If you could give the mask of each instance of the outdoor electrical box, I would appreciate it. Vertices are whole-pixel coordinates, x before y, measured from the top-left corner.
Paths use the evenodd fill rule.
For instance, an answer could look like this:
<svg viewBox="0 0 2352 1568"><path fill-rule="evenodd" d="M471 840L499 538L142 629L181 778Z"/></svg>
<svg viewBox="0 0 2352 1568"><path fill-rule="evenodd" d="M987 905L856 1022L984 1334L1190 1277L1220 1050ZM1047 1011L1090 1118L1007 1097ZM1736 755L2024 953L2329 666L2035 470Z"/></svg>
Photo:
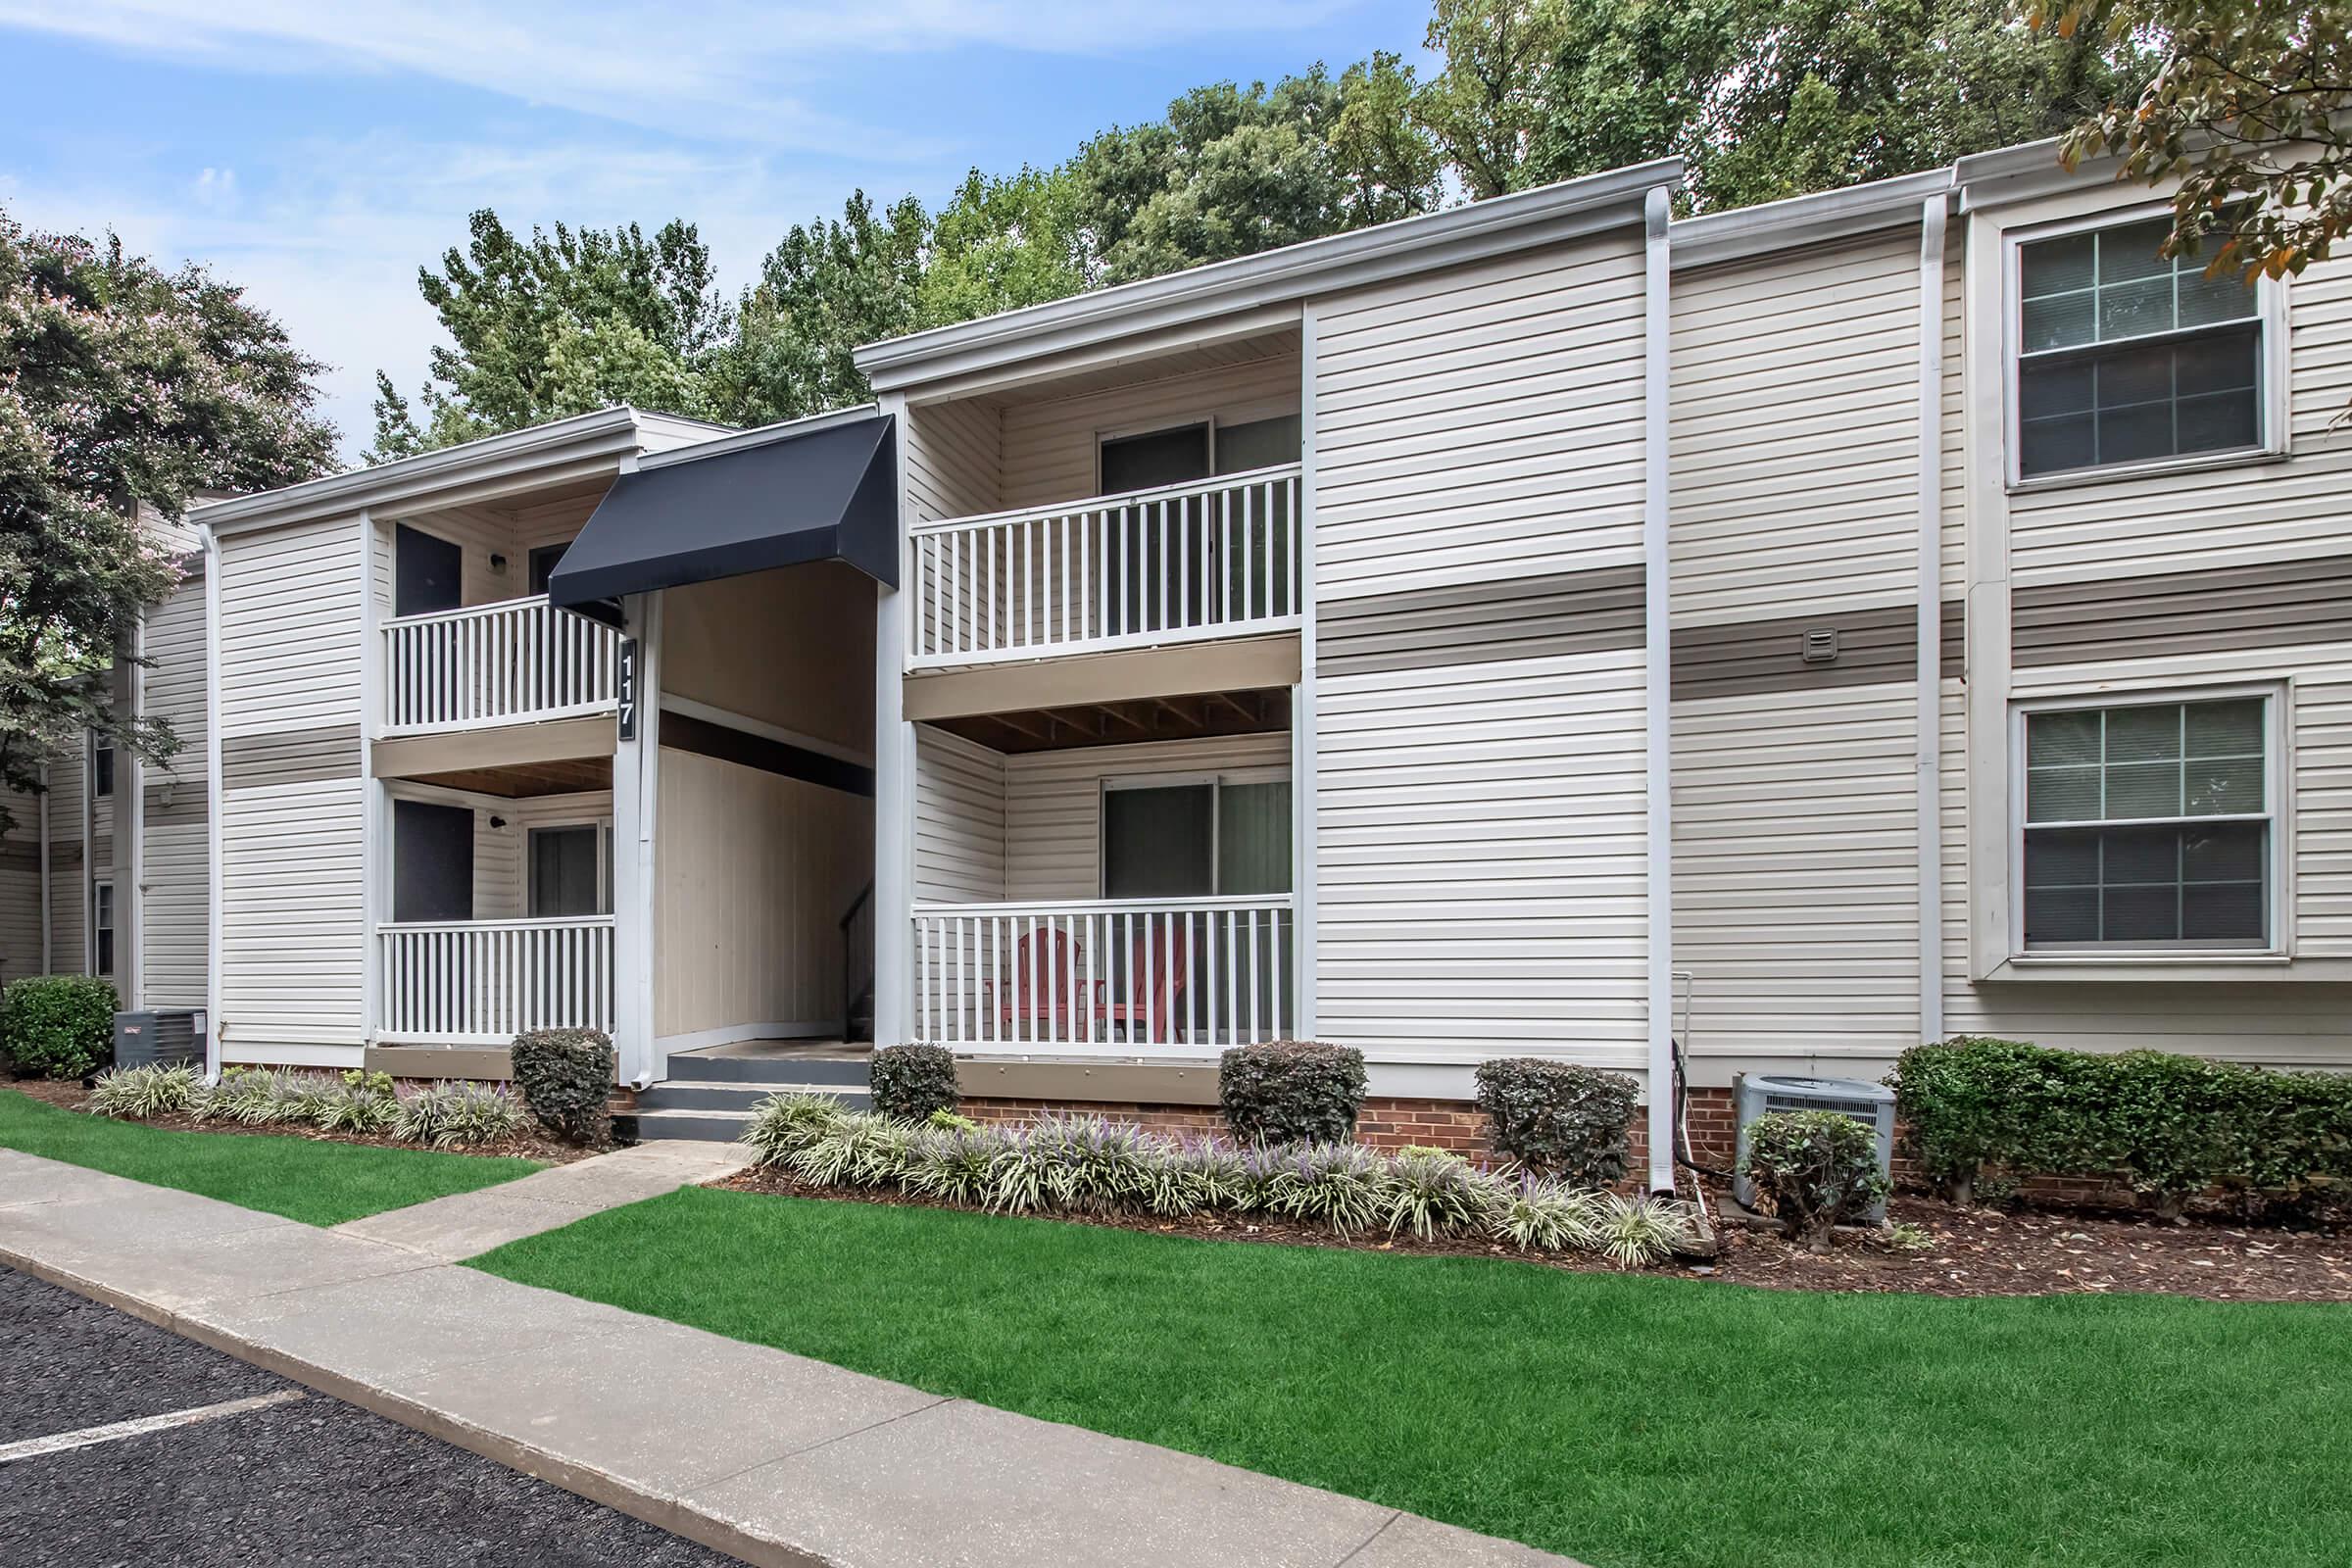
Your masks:
<svg viewBox="0 0 2352 1568"><path fill-rule="evenodd" d="M160 1064L204 1066L206 1060L205 1010L184 1008L126 1011L115 1013L114 1041L115 1066L125 1067Z"/></svg>
<svg viewBox="0 0 2352 1568"><path fill-rule="evenodd" d="M1752 1210L1756 1199L1753 1185L1744 1174L1751 1123L1763 1114L1787 1111L1827 1111L1848 1116L1873 1128L1880 1175L1890 1176L1894 1121L1894 1094L1886 1086L1862 1080L1742 1073L1735 1077L1738 1134L1734 1198L1741 1206ZM1873 1206L1869 1218L1875 1223L1885 1220L1884 1201Z"/></svg>

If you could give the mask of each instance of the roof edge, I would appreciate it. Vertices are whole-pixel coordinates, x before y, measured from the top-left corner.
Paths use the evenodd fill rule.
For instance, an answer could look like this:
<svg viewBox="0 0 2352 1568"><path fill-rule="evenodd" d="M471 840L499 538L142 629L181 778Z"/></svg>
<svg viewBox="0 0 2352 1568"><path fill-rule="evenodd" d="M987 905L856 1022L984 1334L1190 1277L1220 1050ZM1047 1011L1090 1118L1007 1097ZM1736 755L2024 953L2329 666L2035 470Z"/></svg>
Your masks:
<svg viewBox="0 0 2352 1568"><path fill-rule="evenodd" d="M309 516L418 500L436 490L481 478L519 471L568 456L623 455L638 449L646 416L626 405L617 405L439 449L374 466L364 466L266 491L191 507L186 519L216 532L238 531Z"/></svg>
<svg viewBox="0 0 2352 1568"><path fill-rule="evenodd" d="M640 471L664 467L754 448L867 418L882 417L877 404L871 402L730 432L706 441L676 447L642 458L638 465Z"/></svg>
<svg viewBox="0 0 2352 1568"><path fill-rule="evenodd" d="M1685 166L1680 158L1667 158L1363 228L862 346L854 359L878 393L894 391L984 367L1207 318L1248 303L1298 297L1361 278L1451 265L1544 242L1566 221L1624 206L1626 222L1640 221L1642 197L1652 187L1680 185Z"/></svg>
<svg viewBox="0 0 2352 1568"><path fill-rule="evenodd" d="M1746 258L1788 247L1918 222L1924 204L1941 194L1948 206L1959 188L1954 167L1943 166L1914 173L1680 220L1670 227L1673 265L1697 267Z"/></svg>

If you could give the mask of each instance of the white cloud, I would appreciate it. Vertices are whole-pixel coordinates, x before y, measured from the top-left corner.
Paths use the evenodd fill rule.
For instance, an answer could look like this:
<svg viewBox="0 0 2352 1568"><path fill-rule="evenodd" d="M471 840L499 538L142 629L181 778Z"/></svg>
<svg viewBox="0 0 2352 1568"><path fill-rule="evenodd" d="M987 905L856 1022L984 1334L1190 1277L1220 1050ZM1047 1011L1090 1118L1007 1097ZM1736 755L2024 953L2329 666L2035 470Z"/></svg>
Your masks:
<svg viewBox="0 0 2352 1568"><path fill-rule="evenodd" d="M193 183L192 197L199 206L218 211L233 207L237 197L236 176L233 169L206 167Z"/></svg>
<svg viewBox="0 0 2352 1568"><path fill-rule="evenodd" d="M539 104L659 128L767 145L886 156L901 140L889 123L856 124L812 107L795 87L820 81L828 59L985 45L1064 56L1146 49L1189 40L1298 28L1346 8L1342 0L869 0L830 3L691 0L654 12L634 5L594 9L553 0L389 0L364 7L320 6L314 0L247 0L233 7L194 0L84 0L65 7L36 0L0 0L0 24L226 69L299 71L330 64L415 74Z"/></svg>

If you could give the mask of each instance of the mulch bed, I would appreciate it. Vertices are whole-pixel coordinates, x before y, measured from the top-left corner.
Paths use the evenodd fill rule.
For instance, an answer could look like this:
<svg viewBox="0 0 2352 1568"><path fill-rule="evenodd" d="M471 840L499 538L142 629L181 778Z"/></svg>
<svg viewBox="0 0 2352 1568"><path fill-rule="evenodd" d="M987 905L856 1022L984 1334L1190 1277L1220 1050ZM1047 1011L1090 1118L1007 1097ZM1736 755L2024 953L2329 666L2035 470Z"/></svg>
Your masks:
<svg viewBox="0 0 2352 1568"><path fill-rule="evenodd" d="M1889 1205L1890 1220L1918 1227L1932 1245L1911 1250L1880 1234L1841 1234L1833 1252L1817 1255L1769 1232L1723 1225L1716 1258L1664 1265L1652 1271L1773 1289L1972 1297L2131 1293L2167 1294L2216 1300L2352 1301L2352 1236L2194 1223L2170 1224L2135 1216L1963 1207L1925 1198L1896 1198ZM1210 1240L1458 1256L1494 1256L1573 1271L1605 1272L1612 1266L1588 1254L1529 1252L1480 1240L1371 1236L1343 1238L1322 1227L1262 1215L1195 1215L1171 1220L1149 1216L1054 1214L1042 1217L1140 1232ZM737 1191L894 1206L948 1207L896 1193L813 1186L775 1168L752 1168L718 1185Z"/></svg>
<svg viewBox="0 0 2352 1568"><path fill-rule="evenodd" d="M210 1134L292 1138L416 1151L430 1148L385 1135L328 1132L305 1125L248 1125L226 1120L201 1121L184 1114L176 1113L139 1119L138 1125ZM529 1131L498 1142L429 1152L487 1156L524 1157L548 1164L568 1163L605 1151L581 1148ZM28 1079L6 1084L33 1099L68 1110L86 1111L89 1093L78 1081Z"/></svg>

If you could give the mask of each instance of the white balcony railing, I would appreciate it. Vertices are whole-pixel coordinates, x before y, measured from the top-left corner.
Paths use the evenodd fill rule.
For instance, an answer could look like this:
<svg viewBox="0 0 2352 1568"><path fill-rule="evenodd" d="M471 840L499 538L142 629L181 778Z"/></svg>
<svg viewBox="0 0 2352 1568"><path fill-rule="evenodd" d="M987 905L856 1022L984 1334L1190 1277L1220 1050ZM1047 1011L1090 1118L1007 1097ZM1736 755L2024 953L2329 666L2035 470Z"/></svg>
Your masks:
<svg viewBox="0 0 2352 1568"><path fill-rule="evenodd" d="M614 919L605 916L544 919L387 923L376 926L380 955L380 1017L377 1038L383 1042L503 1046L523 1030L573 1027L612 1031Z"/></svg>
<svg viewBox="0 0 2352 1568"><path fill-rule="evenodd" d="M1295 1020L1295 924L1290 895L1264 897L1034 904L917 905L913 912L913 1003L908 1019L915 1039L947 1046L1038 1050L1213 1048L1287 1039Z"/></svg>
<svg viewBox="0 0 2352 1568"><path fill-rule="evenodd" d="M909 668L960 665L1271 631L1297 625L1299 612L1299 466L1294 464L1201 481L1033 510L916 525L910 529Z"/></svg>
<svg viewBox="0 0 2352 1568"><path fill-rule="evenodd" d="M613 709L619 638L615 632L584 617L552 609L542 595L393 620L383 623L384 726L390 732L453 730L593 714Z"/></svg>

